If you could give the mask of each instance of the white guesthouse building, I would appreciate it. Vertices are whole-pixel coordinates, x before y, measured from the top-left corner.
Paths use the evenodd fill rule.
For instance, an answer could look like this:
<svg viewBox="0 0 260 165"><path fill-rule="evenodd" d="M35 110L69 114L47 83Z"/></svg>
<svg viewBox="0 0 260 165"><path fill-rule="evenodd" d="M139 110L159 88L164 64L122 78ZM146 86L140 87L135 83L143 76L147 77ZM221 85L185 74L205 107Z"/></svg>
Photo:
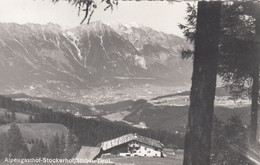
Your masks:
<svg viewBox="0 0 260 165"><path fill-rule="evenodd" d="M163 147L163 144L153 139L145 137L135 134L129 134L107 141L101 143L101 147L103 154L108 153L120 156L132 156L151 157L163 157L162 151Z"/></svg>

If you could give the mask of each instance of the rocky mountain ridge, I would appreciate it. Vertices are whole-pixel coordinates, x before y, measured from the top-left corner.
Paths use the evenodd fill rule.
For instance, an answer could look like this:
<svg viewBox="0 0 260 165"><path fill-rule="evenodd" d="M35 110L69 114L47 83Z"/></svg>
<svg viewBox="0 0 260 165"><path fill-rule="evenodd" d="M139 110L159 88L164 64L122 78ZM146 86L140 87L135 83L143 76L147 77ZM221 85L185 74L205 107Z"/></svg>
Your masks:
<svg viewBox="0 0 260 165"><path fill-rule="evenodd" d="M118 28L104 24L100 22L94 22L89 25L84 25L76 27L72 29L64 30L58 25L50 23L45 25L31 24L20 25L13 23L0 23L0 55L1 59L0 66L1 71L0 88L1 93L12 93L23 92L31 95L53 97L55 98L68 97L73 100L86 95L90 91L98 88L133 87L137 84L141 85L156 82L168 82L173 85L189 84L191 69L191 62L181 60L179 52L183 49L190 48L190 45L182 38L153 30L149 28L141 27L126 27L122 25ZM123 27L131 29L131 33L123 29Z"/></svg>

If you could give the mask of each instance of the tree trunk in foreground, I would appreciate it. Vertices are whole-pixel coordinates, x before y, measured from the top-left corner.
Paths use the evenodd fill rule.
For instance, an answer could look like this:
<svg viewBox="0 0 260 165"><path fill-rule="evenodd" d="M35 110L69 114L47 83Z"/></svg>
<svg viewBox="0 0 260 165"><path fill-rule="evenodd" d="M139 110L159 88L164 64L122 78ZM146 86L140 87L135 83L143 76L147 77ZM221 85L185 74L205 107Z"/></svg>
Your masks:
<svg viewBox="0 0 260 165"><path fill-rule="evenodd" d="M192 84L190 98L190 106L189 111L188 122L185 139L184 158L183 165L209 165L210 163L211 132L212 128L212 123L214 107L214 103L216 83L217 65L219 32L220 16L221 2L211 2L199 1L198 4L198 10L196 31L195 42L195 50L193 67Z"/></svg>
<svg viewBox="0 0 260 165"><path fill-rule="evenodd" d="M252 77L253 78L252 91L251 95L252 99L251 104L251 112L250 129L250 143L253 148L256 145L257 139L258 117L258 109L259 105L258 105L259 87L259 64L256 59L254 66Z"/></svg>
<svg viewBox="0 0 260 165"><path fill-rule="evenodd" d="M257 4L254 9L255 11L254 15L256 20L255 23L256 41L257 43L255 51L255 60L253 65L253 69L252 78L253 79L252 90L251 97L252 95L251 110L250 131L250 143L252 147L256 146L257 139L258 121L258 112L259 104L258 106L259 88L259 65L260 45L259 47L260 39L260 13L258 4Z"/></svg>

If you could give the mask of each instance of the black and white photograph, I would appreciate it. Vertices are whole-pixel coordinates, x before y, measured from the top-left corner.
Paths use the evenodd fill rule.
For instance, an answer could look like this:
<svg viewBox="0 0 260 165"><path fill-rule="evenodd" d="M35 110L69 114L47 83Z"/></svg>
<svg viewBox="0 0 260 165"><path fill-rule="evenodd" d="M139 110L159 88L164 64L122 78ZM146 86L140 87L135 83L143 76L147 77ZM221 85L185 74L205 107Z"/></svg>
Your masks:
<svg viewBox="0 0 260 165"><path fill-rule="evenodd" d="M0 165L53 165L72 165L77 164L88 165L260 165L260 129L258 112L259 108L260 46L260 1L210 1L168 0L164 1L122 0L0 0Z"/></svg>

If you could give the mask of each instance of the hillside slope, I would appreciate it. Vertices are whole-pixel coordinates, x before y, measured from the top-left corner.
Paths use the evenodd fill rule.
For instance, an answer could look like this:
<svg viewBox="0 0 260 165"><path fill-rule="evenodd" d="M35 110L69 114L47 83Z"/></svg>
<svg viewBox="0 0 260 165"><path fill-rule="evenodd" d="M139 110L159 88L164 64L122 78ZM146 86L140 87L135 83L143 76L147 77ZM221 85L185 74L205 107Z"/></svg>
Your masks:
<svg viewBox="0 0 260 165"><path fill-rule="evenodd" d="M151 104L147 103L145 103L138 106L137 106L130 110L132 112L124 118L125 121L130 122L134 124L139 124L140 122L144 122L148 128L150 128L164 130L171 132L174 132L185 133L186 125L188 121L188 114L189 106L155 106ZM238 107L234 108L220 107L215 107L214 113L217 118L224 122L228 121L232 116L236 115L240 117L246 126L247 124L248 126L250 119L250 107Z"/></svg>
<svg viewBox="0 0 260 165"><path fill-rule="evenodd" d="M35 97L27 95L22 93L17 93L19 94L10 94L5 96L12 98L16 101L20 101L30 103L37 106L38 107L47 108L51 109L55 111L65 112L69 112L73 114L77 113L78 112L83 115L98 115L98 113L94 111L93 111L91 107L85 104L75 103L76 102L63 101L49 98L43 97Z"/></svg>

